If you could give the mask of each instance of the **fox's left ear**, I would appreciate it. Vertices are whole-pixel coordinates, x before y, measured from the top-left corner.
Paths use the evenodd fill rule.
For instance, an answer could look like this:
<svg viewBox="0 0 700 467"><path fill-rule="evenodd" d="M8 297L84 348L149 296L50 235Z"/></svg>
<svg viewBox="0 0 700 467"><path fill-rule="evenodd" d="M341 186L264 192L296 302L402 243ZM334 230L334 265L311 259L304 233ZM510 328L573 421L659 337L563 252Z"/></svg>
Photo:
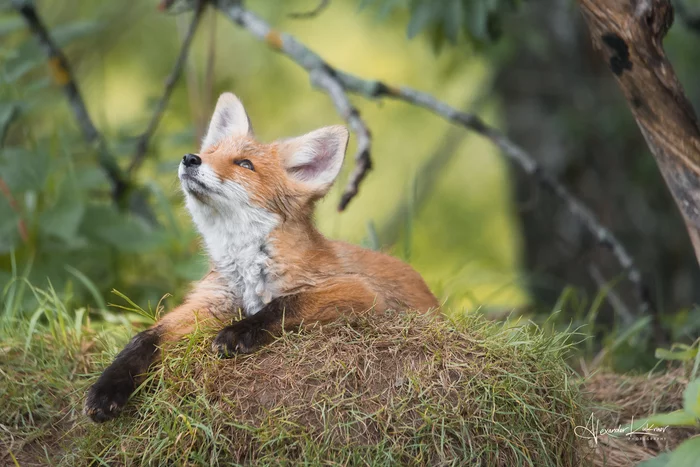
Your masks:
<svg viewBox="0 0 700 467"><path fill-rule="evenodd" d="M299 182L307 189L316 196L322 196L326 194L340 172L348 142L349 136L348 130L344 126L337 125L322 128L311 132L305 135L288 140L282 143L280 154L286 169L290 177Z"/></svg>
<svg viewBox="0 0 700 467"><path fill-rule="evenodd" d="M252 134L252 127L246 112L241 101L233 94L228 92L222 94L219 98L206 134L203 140L201 150L204 151L205 149L218 143L223 139L230 136L243 136Z"/></svg>

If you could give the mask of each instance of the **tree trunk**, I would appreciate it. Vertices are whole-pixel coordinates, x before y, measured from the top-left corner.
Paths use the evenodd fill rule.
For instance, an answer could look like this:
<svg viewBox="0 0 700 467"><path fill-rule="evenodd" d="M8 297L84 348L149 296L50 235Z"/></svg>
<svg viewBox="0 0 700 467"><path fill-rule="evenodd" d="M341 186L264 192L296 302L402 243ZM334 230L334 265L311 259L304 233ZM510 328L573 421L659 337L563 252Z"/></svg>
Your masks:
<svg viewBox="0 0 700 467"><path fill-rule="evenodd" d="M669 0L579 0L595 46L601 50L620 87L667 184L684 218L699 263L700 261L700 131L696 116L662 48L662 40L673 21L673 10Z"/></svg>
<svg viewBox="0 0 700 467"><path fill-rule="evenodd" d="M626 103L606 66L593 48L581 14L566 0L540 0L528 3L511 18L507 28L516 39L512 52L497 69L495 88L501 99L507 133L592 210L605 226L615 233L632 255L661 312L678 309L700 300L700 289L691 285L700 282L700 272L671 195L626 107ZM634 314L638 304L637 290L621 278L619 266L606 247L599 246L573 218L560 200L533 184L531 178L517 171L512 171L517 187L517 213L522 226L527 284L532 297L541 309L551 309L558 300L564 287L573 286L590 302L603 284L614 284L616 294ZM612 323L613 307L606 302L599 314L601 323ZM700 51L683 51L689 63L700 63ZM538 41L521 40L536 36Z"/></svg>

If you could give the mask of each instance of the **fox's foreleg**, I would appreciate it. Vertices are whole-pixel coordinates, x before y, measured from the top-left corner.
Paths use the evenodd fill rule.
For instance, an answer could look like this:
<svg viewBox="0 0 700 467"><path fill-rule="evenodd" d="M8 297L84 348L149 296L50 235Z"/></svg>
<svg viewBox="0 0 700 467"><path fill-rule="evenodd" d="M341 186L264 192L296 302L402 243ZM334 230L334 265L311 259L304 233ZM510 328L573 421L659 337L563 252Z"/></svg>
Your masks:
<svg viewBox="0 0 700 467"><path fill-rule="evenodd" d="M199 326L216 327L229 320L238 309L238 301L219 284L217 276L212 273L196 285L183 304L172 310L150 328L136 335L116 357L112 363L106 368L97 381L88 391L83 411L94 421L101 422L109 420L117 416L133 392L144 379L150 367L160 359L160 347L166 342L175 341L192 332Z"/></svg>
<svg viewBox="0 0 700 467"><path fill-rule="evenodd" d="M236 353L250 353L273 340L285 330L295 330L300 326L333 321L344 315L355 313L359 314L372 310L386 310L386 304L361 278L349 277L340 279L336 278L325 285L317 286L310 290L275 298L261 310L255 314L227 326L219 332L212 344L213 350L223 357L229 357Z"/></svg>

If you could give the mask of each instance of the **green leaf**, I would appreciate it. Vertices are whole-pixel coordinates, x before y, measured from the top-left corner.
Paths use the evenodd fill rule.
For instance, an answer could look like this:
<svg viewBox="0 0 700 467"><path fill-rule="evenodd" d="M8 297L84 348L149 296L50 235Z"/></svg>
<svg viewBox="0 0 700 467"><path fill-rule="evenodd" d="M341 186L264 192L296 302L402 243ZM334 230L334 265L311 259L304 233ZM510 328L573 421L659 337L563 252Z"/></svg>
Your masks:
<svg viewBox="0 0 700 467"><path fill-rule="evenodd" d="M27 95L32 95L53 85L52 77L48 76L43 76L31 81L24 85L24 90Z"/></svg>
<svg viewBox="0 0 700 467"><path fill-rule="evenodd" d="M109 188L109 180L102 169L95 167L85 167L75 173L74 179L76 186L83 190L90 190L105 189Z"/></svg>
<svg viewBox="0 0 700 467"><path fill-rule="evenodd" d="M101 229L100 235L102 239L111 244L122 252L145 252L155 250L161 243L161 235L151 230L141 222L133 218L125 218L119 225L115 225L108 228Z"/></svg>
<svg viewBox="0 0 700 467"><path fill-rule="evenodd" d="M483 0L472 0L468 5L468 7L465 13L465 23L468 33L475 38L481 40L487 39L488 8Z"/></svg>
<svg viewBox="0 0 700 467"><path fill-rule="evenodd" d="M663 467L670 466L673 464L670 464L671 453L665 452L655 457L647 460L637 464L637 467Z"/></svg>
<svg viewBox="0 0 700 467"><path fill-rule="evenodd" d="M39 219L39 228L44 234L58 238L69 244L73 244L85 210L85 202L73 189L64 189L59 195L54 204L48 209L40 214Z"/></svg>
<svg viewBox="0 0 700 467"><path fill-rule="evenodd" d="M437 7L431 2L423 0L419 0L416 5L412 8L410 20L407 29L407 37L410 39L414 37L427 27L433 22L437 12L439 12L439 7Z"/></svg>
<svg viewBox="0 0 700 467"><path fill-rule="evenodd" d="M655 354L655 358L663 360L672 360L689 361L695 359L698 353L698 347L690 347L686 349L681 351L675 350L670 350L659 348L656 349Z"/></svg>
<svg viewBox="0 0 700 467"><path fill-rule="evenodd" d="M2 80L7 83L14 83L31 71L41 65L46 63L46 57L32 37L11 52L3 66Z"/></svg>
<svg viewBox="0 0 700 467"><path fill-rule="evenodd" d="M439 25L429 28L429 34L431 46L434 53L437 54L441 51L443 46L446 39L446 35L441 24L437 24Z"/></svg>
<svg viewBox="0 0 700 467"><path fill-rule="evenodd" d="M684 410L688 413L694 415L696 419L700 419L700 379L696 379L688 384L684 392Z"/></svg>
<svg viewBox="0 0 700 467"><path fill-rule="evenodd" d="M41 65L44 61L39 57L27 57L27 60L18 61L14 61L10 64L8 64L6 71L3 75L3 81L9 84L14 83L31 71Z"/></svg>
<svg viewBox="0 0 700 467"><path fill-rule="evenodd" d="M142 252L151 251L163 243L164 232L152 229L143 221L132 216L119 213L113 205L96 205L88 207L81 228L81 232L100 243L109 245L121 252Z"/></svg>
<svg viewBox="0 0 700 467"><path fill-rule="evenodd" d="M464 12L462 0L452 0L445 8L443 12L443 27L444 35L453 45L457 41L462 25L462 20L464 17Z"/></svg>
<svg viewBox="0 0 700 467"><path fill-rule="evenodd" d="M683 410L679 410L668 413L654 414L647 418L636 421L632 426L631 431L637 431L646 427L652 428L656 427L677 426L695 426L697 421L694 415Z"/></svg>
<svg viewBox="0 0 700 467"><path fill-rule="evenodd" d="M380 20L384 20L396 9L405 6L406 2L403 0L361 0L358 7L358 10L362 10L372 4L377 5L377 18Z"/></svg>
<svg viewBox="0 0 700 467"><path fill-rule="evenodd" d="M5 137L7 131L9 127L12 122L17 116L19 112L19 106L14 103L2 103L0 106L0 147L2 147Z"/></svg>
<svg viewBox="0 0 700 467"><path fill-rule="evenodd" d="M501 21L498 15L494 12L490 12L487 18L487 22L486 26L488 34L489 39L494 42L501 38L503 34L503 26Z"/></svg>
<svg viewBox="0 0 700 467"><path fill-rule="evenodd" d="M19 245L20 237L18 227L19 215L12 209L4 196L0 194L0 254L5 254L15 249Z"/></svg>
<svg viewBox="0 0 700 467"><path fill-rule="evenodd" d="M59 47L66 45L76 40L98 33L101 26L99 22L86 20L87 21L77 21L69 23L53 28L51 32L52 37Z"/></svg>
<svg viewBox="0 0 700 467"><path fill-rule="evenodd" d="M419 34L426 33L434 49L438 51L445 40L449 41L453 44L457 43L460 33L465 33L467 39L477 46L499 37L502 28L501 24L505 15L519 6L520 2L515 0L361 0L358 5L360 10L371 5L375 7L378 19L385 19L395 10L402 9L408 6L410 17L406 32L410 40Z"/></svg>
<svg viewBox="0 0 700 467"><path fill-rule="evenodd" d="M19 16L12 16L14 17L4 18L0 21L0 37L14 32L22 29L26 26L24 22Z"/></svg>
<svg viewBox="0 0 700 467"><path fill-rule="evenodd" d="M49 165L49 157L46 151L39 149L32 151L16 147L4 148L0 155L0 171L3 175L4 180L15 196L19 193L31 190L38 191L43 188L50 169Z"/></svg>
<svg viewBox="0 0 700 467"><path fill-rule="evenodd" d="M695 437L685 441L672 452L670 454L668 465L675 467L697 467L700 460L700 437Z"/></svg>

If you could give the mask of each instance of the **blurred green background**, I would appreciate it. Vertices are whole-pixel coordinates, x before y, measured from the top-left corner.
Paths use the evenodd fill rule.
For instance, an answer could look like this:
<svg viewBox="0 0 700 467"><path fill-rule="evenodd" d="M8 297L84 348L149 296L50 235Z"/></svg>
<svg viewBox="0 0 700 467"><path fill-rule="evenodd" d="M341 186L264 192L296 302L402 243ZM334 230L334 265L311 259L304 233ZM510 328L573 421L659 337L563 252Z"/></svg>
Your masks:
<svg viewBox="0 0 700 467"><path fill-rule="evenodd" d="M83 141L61 89L51 83L45 55L17 13L5 6L0 17L0 127L3 131L0 176L5 186L0 197L0 283L4 296L24 278L39 287L53 287L69 305L105 309L105 302L120 301L110 291L116 288L141 306L154 305L167 293L166 308L177 302L208 266L183 203L175 171L183 153L195 152L219 92L234 91L244 102L258 137L264 141L300 134L325 125L344 123L325 94L312 89L306 72L209 8L204 14L186 66L135 180L139 196L132 196L131 209L120 210L111 202L109 184L96 162L96 149ZM664 332L673 340L692 340L700 328L698 273L682 222L609 70L592 48L575 2L552 0L537 2L473 1L485 9L480 21L456 35L448 29L449 9L455 2L333 0L315 19L292 19L288 14L315 8L317 1L248 2L246 6L322 55L331 65L360 76L421 89L459 109L475 111L522 146L576 194L622 239L638 262L658 306ZM487 141L418 108L390 100L372 101L351 97L372 132L374 168L345 213L335 210L353 161L354 138L338 183L317 209L317 223L327 236L389 251L416 266L451 314L473 309L495 317L520 315L561 326L587 324L595 339L591 352L613 341L622 354L618 364L626 369L652 361L651 355L632 350L650 346L656 331L648 316L638 314L636 296L608 251L596 245L559 202L520 173ZM92 119L123 167L127 167L175 60L192 15L159 13L156 1L122 2L75 1L69 3L40 1L36 7L69 59ZM700 100L700 34L678 22L667 41L669 55L696 108ZM13 296L13 310L31 313L37 302L29 292ZM618 338L636 322L635 335Z"/></svg>

